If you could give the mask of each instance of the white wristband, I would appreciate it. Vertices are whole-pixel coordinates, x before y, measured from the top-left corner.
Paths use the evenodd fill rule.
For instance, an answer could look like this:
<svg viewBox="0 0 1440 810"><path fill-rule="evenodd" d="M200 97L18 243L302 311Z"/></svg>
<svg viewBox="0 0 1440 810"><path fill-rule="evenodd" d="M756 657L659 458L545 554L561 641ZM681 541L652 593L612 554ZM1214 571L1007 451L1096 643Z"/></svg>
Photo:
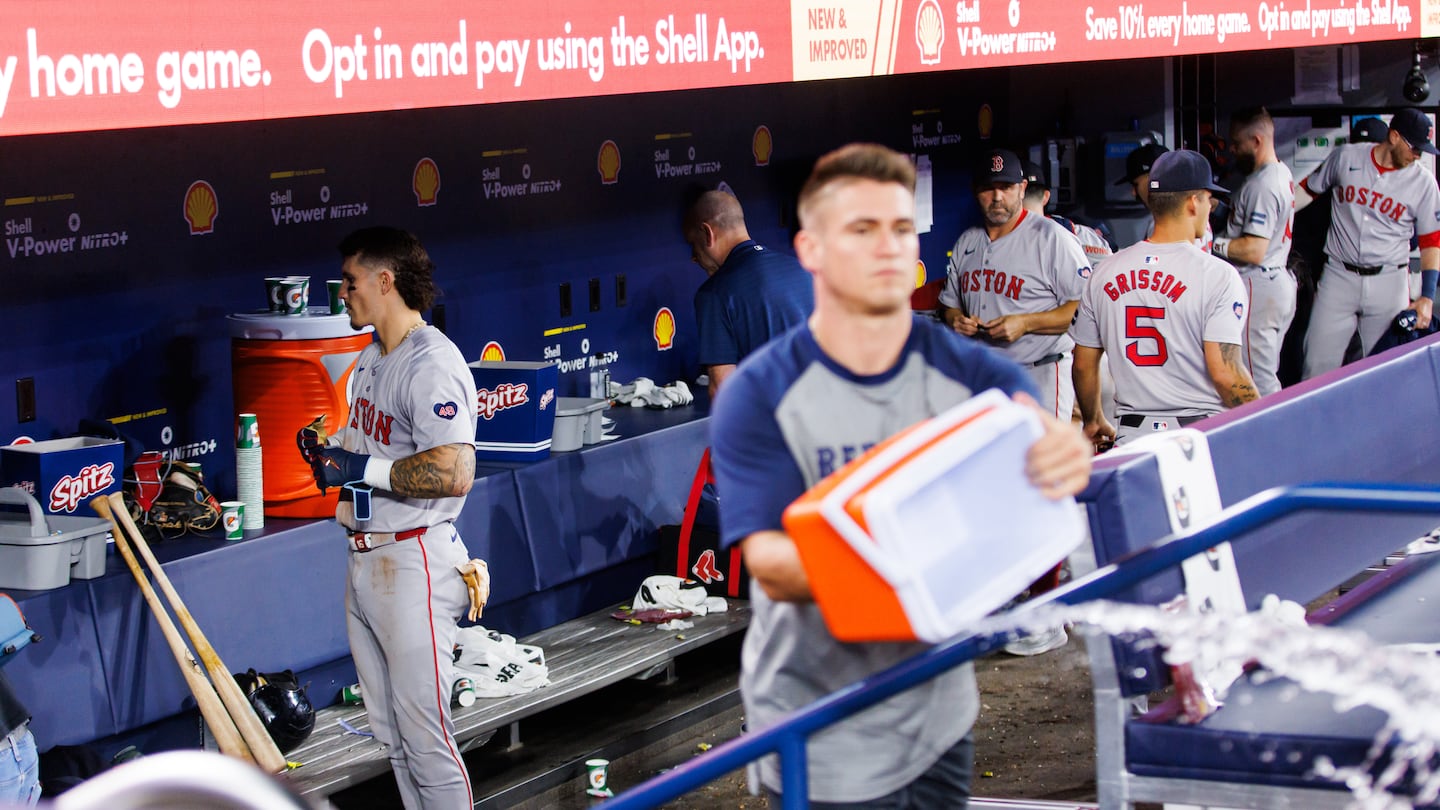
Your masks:
<svg viewBox="0 0 1440 810"><path fill-rule="evenodd" d="M1217 237L1212 241L1212 251L1215 255L1229 259L1229 249L1231 241L1229 238Z"/></svg>
<svg viewBox="0 0 1440 810"><path fill-rule="evenodd" d="M376 489L391 490L391 470L394 464L393 460L383 459L372 456L366 463L363 480L368 485Z"/></svg>

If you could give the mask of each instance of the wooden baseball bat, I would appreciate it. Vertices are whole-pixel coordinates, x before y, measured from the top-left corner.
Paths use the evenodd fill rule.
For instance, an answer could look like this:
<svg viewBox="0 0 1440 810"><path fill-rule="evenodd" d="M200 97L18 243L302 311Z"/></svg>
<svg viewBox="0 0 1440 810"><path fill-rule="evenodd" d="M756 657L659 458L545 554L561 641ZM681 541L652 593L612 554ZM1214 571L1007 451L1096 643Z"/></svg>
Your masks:
<svg viewBox="0 0 1440 810"><path fill-rule="evenodd" d="M118 492L109 495L112 512L132 537L134 545L146 562L161 592L165 595L181 626L185 630L219 695L243 738L249 746L256 765L270 773L279 773L286 770L287 762L237 683L201 630L136 526L124 504L122 494Z"/></svg>
<svg viewBox="0 0 1440 810"><path fill-rule="evenodd" d="M254 759L250 748L241 735L234 721L226 710L216 691L183 641L177 628L164 608L134 554L124 532L118 524L109 500L102 495L90 501L91 508L111 523L116 547L135 579L146 603L152 612L198 706L202 716L213 734L222 753L253 763Z"/></svg>

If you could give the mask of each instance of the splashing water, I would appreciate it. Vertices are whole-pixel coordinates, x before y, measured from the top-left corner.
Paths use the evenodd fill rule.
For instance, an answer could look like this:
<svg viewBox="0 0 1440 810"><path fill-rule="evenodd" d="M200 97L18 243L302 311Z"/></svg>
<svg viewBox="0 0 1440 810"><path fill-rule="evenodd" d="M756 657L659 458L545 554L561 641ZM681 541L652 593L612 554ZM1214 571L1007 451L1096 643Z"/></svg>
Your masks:
<svg viewBox="0 0 1440 810"><path fill-rule="evenodd" d="M1388 718L1360 766L1338 767L1322 756L1314 764L1313 775L1345 785L1356 799L1352 806L1372 810L1405 810L1435 802L1440 795L1440 774L1435 767L1440 749L1440 659L1434 647L1388 646L1377 643L1361 632L1306 624L1303 606L1268 596L1258 611L1240 615L1165 611L1153 606L1097 601L1072 606L1048 605L988 618L976 630L981 633L1024 635L1065 623L1087 627L1115 637L1147 636L1166 649L1164 660L1171 665L1190 663L1199 671L1258 662L1270 677L1286 677L1305 690L1333 694L1338 713L1364 704L1382 710ZM1389 792L1406 781L1415 794L1412 798ZM1391 759L1379 773L1372 776L1373 767L1387 754Z"/></svg>

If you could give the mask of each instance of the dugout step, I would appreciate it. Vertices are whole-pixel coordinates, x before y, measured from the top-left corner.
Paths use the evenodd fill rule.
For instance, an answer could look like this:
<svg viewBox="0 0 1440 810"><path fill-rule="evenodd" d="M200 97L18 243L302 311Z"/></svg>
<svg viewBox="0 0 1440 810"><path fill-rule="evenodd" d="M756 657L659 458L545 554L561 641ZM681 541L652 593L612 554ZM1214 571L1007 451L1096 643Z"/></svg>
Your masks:
<svg viewBox="0 0 1440 810"><path fill-rule="evenodd" d="M729 600L729 612L690 619L695 627L679 632L662 630L654 625L632 625L609 617L616 605L539 632L519 641L544 649L551 684L521 695L478 700L473 706L454 709L457 742L464 748L474 738L507 730L489 745L503 744L508 751L520 748L519 722L625 680L650 673L681 656L743 631L748 625L751 611L747 600ZM370 732L365 707L338 705L317 711L315 731L307 743L287 756L302 765L284 776L293 789L310 798L320 798L388 773L389 763L376 740L351 732ZM652 689L663 688L653 682L640 682ZM738 670L738 653L732 656Z"/></svg>

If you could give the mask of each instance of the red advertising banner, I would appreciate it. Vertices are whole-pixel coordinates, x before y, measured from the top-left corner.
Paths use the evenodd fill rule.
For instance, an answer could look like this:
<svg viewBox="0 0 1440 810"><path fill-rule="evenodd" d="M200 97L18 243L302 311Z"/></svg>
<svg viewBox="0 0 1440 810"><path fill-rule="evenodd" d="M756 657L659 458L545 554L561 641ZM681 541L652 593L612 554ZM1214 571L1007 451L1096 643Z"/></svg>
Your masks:
<svg viewBox="0 0 1440 810"><path fill-rule="evenodd" d="M191 124L672 90L953 69L1294 47L1417 37L1422 34L1422 0L923 0L791 0L788 7L770 0L698 0L686 3L633 0L494 2L356 0L343 4L296 3L292 0L58 0L0 5L0 135ZM1432 18L1436 0L1423 0Z"/></svg>
<svg viewBox="0 0 1440 810"><path fill-rule="evenodd" d="M704 0L684 3L623 0L485 2L358 0L340 4L268 0L60 0L48 3L0 3L0 135L7 135L248 120L790 81L789 17L764 0Z"/></svg>

